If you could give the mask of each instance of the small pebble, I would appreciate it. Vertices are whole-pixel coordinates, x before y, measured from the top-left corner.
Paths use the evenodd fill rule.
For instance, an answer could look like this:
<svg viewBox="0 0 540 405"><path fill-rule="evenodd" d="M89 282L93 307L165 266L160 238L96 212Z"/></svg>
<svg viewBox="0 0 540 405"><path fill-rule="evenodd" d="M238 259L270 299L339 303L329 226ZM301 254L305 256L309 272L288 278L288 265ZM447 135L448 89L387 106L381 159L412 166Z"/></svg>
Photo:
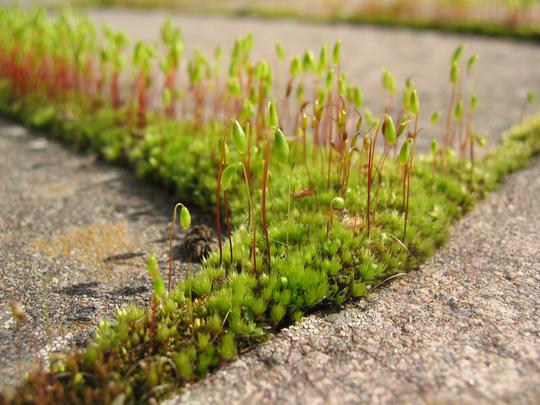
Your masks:
<svg viewBox="0 0 540 405"><path fill-rule="evenodd" d="M47 148L48 146L48 141L44 138L39 138L30 142L29 141L29 145L30 149L37 151L43 150Z"/></svg>

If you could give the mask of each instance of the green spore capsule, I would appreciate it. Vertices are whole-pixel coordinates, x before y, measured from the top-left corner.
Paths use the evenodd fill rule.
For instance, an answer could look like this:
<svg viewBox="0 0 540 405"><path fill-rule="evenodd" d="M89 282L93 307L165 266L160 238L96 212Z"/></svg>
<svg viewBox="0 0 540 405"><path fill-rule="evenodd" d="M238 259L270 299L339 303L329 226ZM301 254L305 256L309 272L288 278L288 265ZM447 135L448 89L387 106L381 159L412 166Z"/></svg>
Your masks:
<svg viewBox="0 0 540 405"><path fill-rule="evenodd" d="M454 118L455 120L459 120L462 118L463 110L463 101L461 98L456 105L454 111Z"/></svg>
<svg viewBox="0 0 540 405"><path fill-rule="evenodd" d="M342 40L340 39L338 39L335 44L333 48L332 55L332 60L334 65L337 66L340 64L341 50Z"/></svg>
<svg viewBox="0 0 540 405"><path fill-rule="evenodd" d="M243 153L247 150L247 145L246 136L244 131L237 119L233 123L232 136L233 142L238 150L239 152Z"/></svg>
<svg viewBox="0 0 540 405"><path fill-rule="evenodd" d="M408 126L410 121L409 120L405 120L400 123L400 124L397 131L397 137L400 137L401 135L405 130Z"/></svg>
<svg viewBox="0 0 540 405"><path fill-rule="evenodd" d="M452 84L456 84L457 80L458 82L459 74L459 68L457 62L453 62L451 66L450 73L450 80Z"/></svg>
<svg viewBox="0 0 540 405"><path fill-rule="evenodd" d="M441 112L439 111L435 111L431 116L430 121L432 125L436 125L440 120L441 116Z"/></svg>
<svg viewBox="0 0 540 405"><path fill-rule="evenodd" d="M288 161L289 155L289 146L285 136L279 127L275 132L275 144L276 156L280 162L285 163Z"/></svg>
<svg viewBox="0 0 540 405"><path fill-rule="evenodd" d="M479 55L478 54L474 54L468 59L467 66L467 70L470 71L471 71L474 66L475 66L479 59Z"/></svg>
<svg viewBox="0 0 540 405"><path fill-rule="evenodd" d="M268 104L268 112L269 122L270 128L275 129L279 126L279 120L277 112L274 103L270 101Z"/></svg>
<svg viewBox="0 0 540 405"><path fill-rule="evenodd" d="M275 43L275 48L276 54L279 60L281 60L285 59L285 50L284 46L282 42L279 41Z"/></svg>
<svg viewBox="0 0 540 405"><path fill-rule="evenodd" d="M332 208L338 210L343 210L345 207L345 202L343 198L341 197L334 197L332 200Z"/></svg>
<svg viewBox="0 0 540 405"><path fill-rule="evenodd" d="M183 228L187 230L190 227L191 223L191 216L189 210L184 206L182 206L180 214L180 223Z"/></svg>
<svg viewBox="0 0 540 405"><path fill-rule="evenodd" d="M360 88L355 86L354 88L353 86L353 91L352 100L356 108L361 108L363 104L363 96L361 91Z"/></svg>
<svg viewBox="0 0 540 405"><path fill-rule="evenodd" d="M389 71L385 68L383 70L382 76L382 80L381 78L383 88L388 91L392 94L395 94L397 91L397 86L395 80Z"/></svg>
<svg viewBox="0 0 540 405"><path fill-rule="evenodd" d="M302 65L303 63L303 68L304 72L308 72L315 71L316 68L315 59L312 51L307 50L304 54L303 59Z"/></svg>
<svg viewBox="0 0 540 405"><path fill-rule="evenodd" d="M408 141L404 142L400 150L398 157L398 163L403 166L407 165L410 155L410 140L406 140Z"/></svg>
<svg viewBox="0 0 540 405"><path fill-rule="evenodd" d="M319 59L319 72L322 73L328 66L328 45L324 44L321 48Z"/></svg>
<svg viewBox="0 0 540 405"><path fill-rule="evenodd" d="M413 115L418 115L420 108L420 104L418 95L416 90L412 90L411 95L410 106L410 110Z"/></svg>
<svg viewBox="0 0 540 405"><path fill-rule="evenodd" d="M452 63L454 63L458 62L462 55L464 50L465 46L464 44L460 44L455 50L451 58Z"/></svg>
<svg viewBox="0 0 540 405"><path fill-rule="evenodd" d="M290 73L292 77L295 77L299 75L301 71L301 62L300 57L296 55L292 60L291 62L290 69Z"/></svg>
<svg viewBox="0 0 540 405"><path fill-rule="evenodd" d="M326 77L325 82L326 91L330 92L333 86L333 83L334 69L330 69L327 73Z"/></svg>
<svg viewBox="0 0 540 405"><path fill-rule="evenodd" d="M431 144L431 151L432 155L436 155L439 149L439 145L437 139L433 138Z"/></svg>
<svg viewBox="0 0 540 405"><path fill-rule="evenodd" d="M391 145L395 144L396 140L396 131L394 123L391 117L391 116L388 115L385 122L384 129L384 134L386 142L390 145Z"/></svg>
<svg viewBox="0 0 540 405"><path fill-rule="evenodd" d="M474 92L471 96L470 101L470 107L473 112L478 108L478 97Z"/></svg>
<svg viewBox="0 0 540 405"><path fill-rule="evenodd" d="M235 163L228 166L224 169L221 175L221 185L222 187L225 191L230 189L232 185L232 182L237 173L237 170L240 164L239 163Z"/></svg>

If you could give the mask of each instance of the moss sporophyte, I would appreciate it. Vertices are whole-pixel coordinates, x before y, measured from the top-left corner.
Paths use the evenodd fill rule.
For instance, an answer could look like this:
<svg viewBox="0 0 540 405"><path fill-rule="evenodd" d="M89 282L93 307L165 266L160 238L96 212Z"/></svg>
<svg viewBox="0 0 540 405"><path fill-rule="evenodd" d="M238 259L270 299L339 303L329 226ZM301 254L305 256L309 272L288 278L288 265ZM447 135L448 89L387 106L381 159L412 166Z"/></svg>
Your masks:
<svg viewBox="0 0 540 405"><path fill-rule="evenodd" d="M478 103L475 93L465 94L465 82L475 76L450 74L453 94L442 133L428 156L416 156L421 111L419 95L409 79L401 89L388 71L383 72L382 85L386 95L378 117L365 108L361 88L351 83L341 66L341 42L321 48L318 59L311 50L287 59L283 45L277 46L278 60L289 68L283 84L268 62L254 58L251 34L235 40L226 69L221 69L221 49L208 58L198 51L186 56L180 32L167 21L162 30L162 47L139 43L131 59L136 86L115 90L114 70L123 78L129 74L122 63L112 63L111 52L125 61L128 48L120 34L86 35L96 30L90 22L67 11L53 20L40 11L29 15L16 9L0 10L0 111L31 126L47 130L66 142L94 151L109 161L130 165L140 176L157 181L175 192L180 203L174 206L169 231L169 267L165 286L154 255L147 262L153 288L150 308L132 305L118 312L115 323L102 322L89 346L30 374L11 397L2 393L2 401L17 403L127 403L146 402L201 377L274 330L291 323L322 305L340 306L348 300L365 296L384 280L418 267L445 239L450 225L510 172L524 165L529 157L540 150L539 117L512 132L499 148L476 160L470 144L483 138L474 131L473 113ZM214 211L219 236L217 249L204 260L200 270L173 284L173 243L177 224L188 230L192 224L187 204ZM462 63L465 47L455 52L451 66ZM471 72L476 60L464 66ZM97 77L84 72L96 70Z"/></svg>

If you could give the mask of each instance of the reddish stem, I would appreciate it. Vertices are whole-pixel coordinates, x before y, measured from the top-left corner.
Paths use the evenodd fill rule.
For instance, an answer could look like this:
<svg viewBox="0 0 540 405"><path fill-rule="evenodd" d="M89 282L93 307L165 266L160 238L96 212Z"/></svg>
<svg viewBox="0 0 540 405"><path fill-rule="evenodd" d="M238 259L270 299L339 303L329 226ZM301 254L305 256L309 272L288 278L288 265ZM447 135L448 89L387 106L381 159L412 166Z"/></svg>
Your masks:
<svg viewBox="0 0 540 405"><path fill-rule="evenodd" d="M233 261L233 257L232 240L231 235L230 218L228 204L227 195L227 191L224 191L224 202L226 219L227 233L228 240L229 242L230 256L231 266Z"/></svg>
<svg viewBox="0 0 540 405"><path fill-rule="evenodd" d="M111 82L111 96L112 100L113 108L117 109L120 106L121 102L120 98L119 79L119 72L115 71L113 74Z"/></svg>
<svg viewBox="0 0 540 405"><path fill-rule="evenodd" d="M406 188L405 193L406 191L405 209L404 228L404 232L402 242L405 242L406 233L408 221L409 211L410 187L410 178L415 152L415 145L418 128L418 113L415 118L415 125L414 129L412 145L412 149L408 163L406 167L405 177L406 179Z"/></svg>
<svg viewBox="0 0 540 405"><path fill-rule="evenodd" d="M248 121L246 130L247 130L248 141L248 145L246 161L246 169L247 175L248 187L251 187L251 180L250 167L251 161L252 139L252 132L250 123ZM249 213L248 226L248 228L251 220L251 212Z"/></svg>
<svg viewBox="0 0 540 405"><path fill-rule="evenodd" d="M371 140L369 145L368 162L368 184L367 207L367 232L368 238L370 233L371 219L371 192L373 176L373 169L375 148L377 137L380 128L379 126L375 129L375 133L372 140Z"/></svg>
<svg viewBox="0 0 540 405"><path fill-rule="evenodd" d="M333 124L331 121L331 112L329 112L328 123L329 121L329 128L328 145L328 149L329 153L328 158L328 163L327 184L327 190L330 190L331 180L331 176L332 156L332 152L333 130Z"/></svg>
<svg viewBox="0 0 540 405"><path fill-rule="evenodd" d="M372 176L371 167L371 144L370 147L368 157L368 167L367 186L368 190L367 195L367 216L366 214L367 220L367 235L369 238L370 230L370 224L371 226L370 217L370 205L371 183Z"/></svg>
<svg viewBox="0 0 540 405"><path fill-rule="evenodd" d="M263 227L265 238L267 254L268 261L268 265L270 268L271 261L270 246L267 226L266 207L266 188L268 173L269 166L270 146L267 141L265 152L265 156L263 176L262 183L262 207L261 205Z"/></svg>
<svg viewBox="0 0 540 405"><path fill-rule="evenodd" d="M307 133L307 129L303 129L303 152L304 164L306 171L306 172L308 179L309 185L311 188L313 184L312 182L310 173L307 161L307 150L306 152L307 147L306 143Z"/></svg>
<svg viewBox="0 0 540 405"><path fill-rule="evenodd" d="M146 118L147 96L147 78L143 71L141 72L139 77L138 90L138 108L137 117L138 121L137 124L139 128L143 128L146 123Z"/></svg>
<svg viewBox="0 0 540 405"><path fill-rule="evenodd" d="M223 139L221 150L221 153L218 172L218 179L216 197L216 220L218 235L219 258L219 263L220 267L222 266L223 256L222 251L221 228L220 207L221 185L221 178L223 169L224 153L224 147L225 143Z"/></svg>
<svg viewBox="0 0 540 405"><path fill-rule="evenodd" d="M256 275L257 272L256 255L256 222L254 218L253 220L253 230L252 249L253 267L253 271Z"/></svg>
<svg viewBox="0 0 540 405"><path fill-rule="evenodd" d="M174 118L175 112L175 104L176 100L175 87L175 71L172 69L168 71L166 78L166 88L168 88L171 93L172 98L171 99L170 103L167 107L167 114L170 118Z"/></svg>
<svg viewBox="0 0 540 405"><path fill-rule="evenodd" d="M405 173L406 187L405 213L404 224L404 231L402 241L403 243L405 240L406 235L408 220L409 207L410 185L410 169L408 166ZM412 164L412 159L410 163Z"/></svg>

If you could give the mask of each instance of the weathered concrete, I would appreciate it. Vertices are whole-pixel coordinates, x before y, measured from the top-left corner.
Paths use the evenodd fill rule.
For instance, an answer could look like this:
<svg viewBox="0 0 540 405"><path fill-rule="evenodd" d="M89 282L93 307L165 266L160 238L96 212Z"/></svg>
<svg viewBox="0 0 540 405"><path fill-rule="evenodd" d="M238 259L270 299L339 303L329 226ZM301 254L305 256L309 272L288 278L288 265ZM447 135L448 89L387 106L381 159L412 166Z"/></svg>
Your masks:
<svg viewBox="0 0 540 405"><path fill-rule="evenodd" d="M114 168L89 156L78 154L37 135L31 135L22 127L0 120L0 213L0 387L18 382L21 374L37 364L37 355L44 359L47 354L85 341L100 320L112 318L117 310L133 300L140 303L150 299L151 282L147 275L145 260L154 251L160 260L165 275L168 257L167 233L173 202L163 191L142 182L125 169ZM12 318L9 304L14 301L22 302L27 316L27 323L17 327ZM180 269L182 231L177 226L175 270ZM194 222L209 221L194 214Z"/></svg>

